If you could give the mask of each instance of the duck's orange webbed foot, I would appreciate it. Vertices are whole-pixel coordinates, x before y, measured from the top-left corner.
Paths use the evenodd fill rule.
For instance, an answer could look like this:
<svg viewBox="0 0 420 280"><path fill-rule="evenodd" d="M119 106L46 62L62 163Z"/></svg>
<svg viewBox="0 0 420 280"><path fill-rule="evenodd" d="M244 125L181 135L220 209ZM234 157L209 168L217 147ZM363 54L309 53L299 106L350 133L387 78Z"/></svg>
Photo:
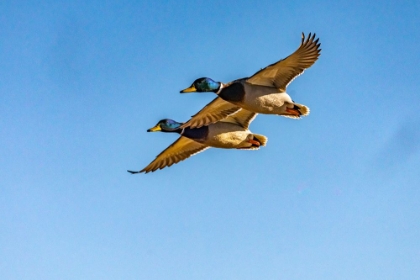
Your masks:
<svg viewBox="0 0 420 280"><path fill-rule="evenodd" d="M299 117L301 116L301 114L298 109L292 108L286 108L286 112L290 114L291 115L293 115Z"/></svg>

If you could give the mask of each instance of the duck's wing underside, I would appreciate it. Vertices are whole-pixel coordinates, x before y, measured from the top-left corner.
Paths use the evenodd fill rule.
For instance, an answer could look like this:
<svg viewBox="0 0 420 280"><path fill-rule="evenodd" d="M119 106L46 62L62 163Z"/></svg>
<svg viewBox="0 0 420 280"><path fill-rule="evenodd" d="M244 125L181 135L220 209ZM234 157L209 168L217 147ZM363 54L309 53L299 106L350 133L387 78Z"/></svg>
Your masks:
<svg viewBox="0 0 420 280"><path fill-rule="evenodd" d="M258 114L244 109L241 109L235 113L230 115L221 121L235 123L239 125L245 129L249 129L248 128L250 124L255 118L257 115Z"/></svg>
<svg viewBox="0 0 420 280"><path fill-rule="evenodd" d="M192 128L197 128L214 123L221 120L234 113L241 109L237 106L226 101L219 97L216 97L213 101L208 104L196 114L188 121L181 126L181 128L189 127Z"/></svg>
<svg viewBox="0 0 420 280"><path fill-rule="evenodd" d="M162 152L147 166L143 169L139 171L128 171L131 173L139 173L143 172L147 173L156 171L157 169L161 169L170 166L186 159L209 148L209 146L202 144L183 136L181 136L172 144Z"/></svg>

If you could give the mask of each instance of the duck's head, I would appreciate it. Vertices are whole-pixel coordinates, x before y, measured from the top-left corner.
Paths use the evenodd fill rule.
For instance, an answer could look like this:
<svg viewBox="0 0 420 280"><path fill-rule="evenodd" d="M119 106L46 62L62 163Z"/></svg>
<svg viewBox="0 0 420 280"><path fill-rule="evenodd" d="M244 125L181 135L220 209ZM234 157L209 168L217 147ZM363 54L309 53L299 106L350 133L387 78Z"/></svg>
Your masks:
<svg viewBox="0 0 420 280"><path fill-rule="evenodd" d="M206 77L196 79L190 87L180 91L180 93L199 92L214 92L216 93L219 89L221 85L221 83L215 81L210 78Z"/></svg>
<svg viewBox="0 0 420 280"><path fill-rule="evenodd" d="M159 131L164 132L177 132L177 131L182 124L183 123L179 123L171 119L165 119L161 120L153 127L147 130L147 132L155 132Z"/></svg>

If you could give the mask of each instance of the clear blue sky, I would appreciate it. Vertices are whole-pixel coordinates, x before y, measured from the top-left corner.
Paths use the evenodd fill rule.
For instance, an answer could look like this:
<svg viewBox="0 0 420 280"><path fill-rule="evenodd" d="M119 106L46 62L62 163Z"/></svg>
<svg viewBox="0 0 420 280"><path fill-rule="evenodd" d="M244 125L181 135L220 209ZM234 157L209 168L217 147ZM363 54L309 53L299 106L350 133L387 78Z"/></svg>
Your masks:
<svg viewBox="0 0 420 280"><path fill-rule="evenodd" d="M420 279L420 87L419 83L420 1L262 1L226 1L72 1L70 5L59 1L45 1L41 4L3 0L0 5L0 192L0 279L384 279ZM203 75L224 82L251 75L261 68L288 55L299 46L301 31L317 33L322 44L322 54L316 64L293 82L288 89L294 100L310 107L311 115L298 121L274 116L259 115L250 130L268 136L268 146L256 151L211 149L169 168L149 174L129 175L126 169L142 169L159 153L176 139L177 135L145 132L163 118L185 121L215 96L209 93L182 95L178 92Z"/></svg>

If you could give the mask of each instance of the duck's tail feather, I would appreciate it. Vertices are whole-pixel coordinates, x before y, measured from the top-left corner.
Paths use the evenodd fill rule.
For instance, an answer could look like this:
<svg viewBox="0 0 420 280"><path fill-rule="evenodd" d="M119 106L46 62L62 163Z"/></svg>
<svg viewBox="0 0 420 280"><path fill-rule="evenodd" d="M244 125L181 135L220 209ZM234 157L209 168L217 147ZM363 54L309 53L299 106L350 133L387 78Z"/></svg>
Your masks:
<svg viewBox="0 0 420 280"><path fill-rule="evenodd" d="M296 119L300 119L301 117L309 115L310 111L310 109L306 106L302 104L294 103L293 102L294 107L292 108L287 108L285 114L281 114L285 117Z"/></svg>
<svg viewBox="0 0 420 280"><path fill-rule="evenodd" d="M300 112L301 116L305 116L309 115L310 111L310 109L306 106L302 104L300 104L294 103L296 109L296 106L299 112Z"/></svg>
<svg viewBox="0 0 420 280"><path fill-rule="evenodd" d="M261 146L266 146L266 144L268 140L268 138L266 136L258 134L253 133L254 139L254 140L258 140L256 141L260 142Z"/></svg>

